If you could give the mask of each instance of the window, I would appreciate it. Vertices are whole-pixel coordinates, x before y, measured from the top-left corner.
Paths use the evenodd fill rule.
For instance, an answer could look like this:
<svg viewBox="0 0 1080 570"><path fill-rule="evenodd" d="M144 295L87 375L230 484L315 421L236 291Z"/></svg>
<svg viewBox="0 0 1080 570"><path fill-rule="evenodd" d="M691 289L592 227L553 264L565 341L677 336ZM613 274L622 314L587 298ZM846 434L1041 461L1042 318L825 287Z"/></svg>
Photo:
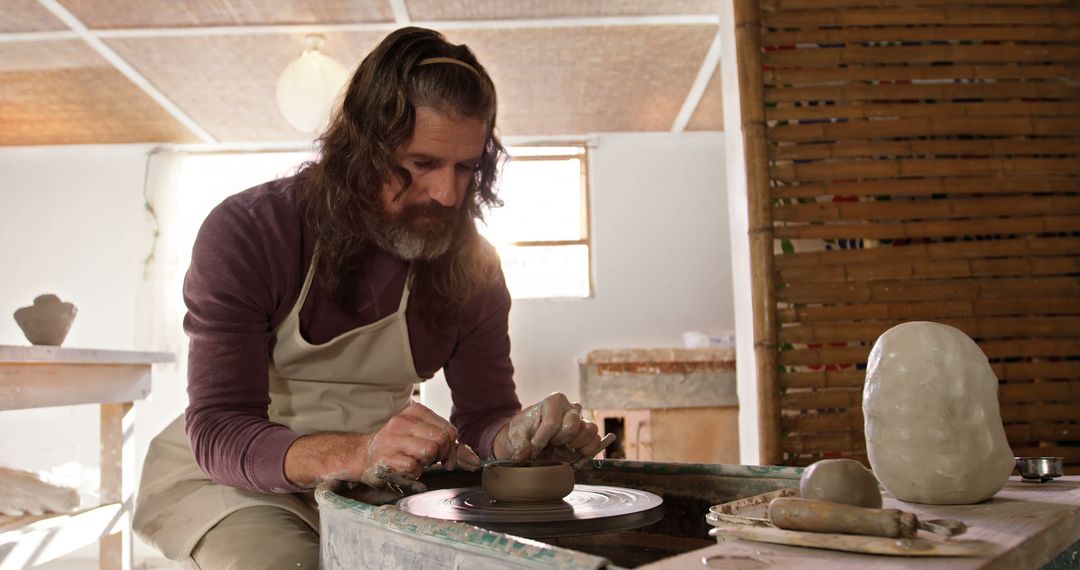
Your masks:
<svg viewBox="0 0 1080 570"><path fill-rule="evenodd" d="M509 147L511 158L504 165L498 180L498 195L505 205L485 212L478 229L498 250L509 289L513 298L585 298L591 295L591 252L588 221L587 156L585 146ZM202 220L215 205L230 194L277 177L293 173L302 162L314 158L310 152L263 152L259 153L201 153L180 154L179 165L176 169L181 221L177 243L180 266L186 268L190 249Z"/></svg>
<svg viewBox="0 0 1080 570"><path fill-rule="evenodd" d="M583 298L591 295L591 254L589 230L586 150L584 146L560 146L556 147L512 147L508 149L511 159L505 163L499 177L498 194L505 206L485 211L484 222L479 225L480 231L498 250L509 289L513 298Z"/></svg>

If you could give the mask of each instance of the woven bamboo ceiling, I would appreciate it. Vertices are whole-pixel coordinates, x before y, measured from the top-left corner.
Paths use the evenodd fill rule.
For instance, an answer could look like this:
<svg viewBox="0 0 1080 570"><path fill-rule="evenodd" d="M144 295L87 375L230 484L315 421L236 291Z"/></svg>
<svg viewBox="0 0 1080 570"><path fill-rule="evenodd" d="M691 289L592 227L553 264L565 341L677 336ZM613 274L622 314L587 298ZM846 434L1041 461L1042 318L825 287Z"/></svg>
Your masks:
<svg viewBox="0 0 1080 570"><path fill-rule="evenodd" d="M309 138L289 126L276 110L275 85L281 70L302 51L306 35L317 32L325 38L324 52L353 68L380 39L398 26L415 25L441 30L452 42L468 44L493 75L500 95L500 133L505 137L579 137L588 133L715 130L722 129L716 0L141 0L133 3L110 0L0 0L0 145L93 144L143 142L222 142L275 143Z"/></svg>

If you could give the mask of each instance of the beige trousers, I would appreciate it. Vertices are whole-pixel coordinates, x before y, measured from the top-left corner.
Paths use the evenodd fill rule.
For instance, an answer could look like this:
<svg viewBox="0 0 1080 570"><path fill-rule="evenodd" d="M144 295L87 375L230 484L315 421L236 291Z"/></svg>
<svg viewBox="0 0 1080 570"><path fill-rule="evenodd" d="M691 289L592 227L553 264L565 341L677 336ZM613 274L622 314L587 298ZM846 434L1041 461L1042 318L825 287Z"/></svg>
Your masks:
<svg viewBox="0 0 1080 570"><path fill-rule="evenodd" d="M203 536L190 555L198 570L295 570L304 569L315 570L319 568L319 538L317 532L296 515L284 509L268 506L255 506L241 509L227 516Z"/></svg>

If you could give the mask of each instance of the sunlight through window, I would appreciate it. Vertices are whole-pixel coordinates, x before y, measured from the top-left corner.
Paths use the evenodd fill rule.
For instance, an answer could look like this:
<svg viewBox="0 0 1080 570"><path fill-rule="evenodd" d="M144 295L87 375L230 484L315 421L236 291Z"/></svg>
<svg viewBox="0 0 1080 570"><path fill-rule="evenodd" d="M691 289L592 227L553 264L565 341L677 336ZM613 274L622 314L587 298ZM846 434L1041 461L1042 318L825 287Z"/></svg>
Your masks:
<svg viewBox="0 0 1080 570"><path fill-rule="evenodd" d="M512 158L504 165L499 177L498 192L505 206L487 211L479 231L498 249L509 289L513 298L583 298L591 295L589 233L588 228L586 154L583 146L568 147L518 147L509 149Z"/></svg>
<svg viewBox="0 0 1080 570"><path fill-rule="evenodd" d="M498 192L505 205L485 212L483 221L478 223L480 231L498 250L509 289L513 298L585 298L591 295L590 265L591 257L588 227L587 169L586 152L583 146L519 147L509 149L512 158L504 165L499 177ZM178 188L181 228L178 238L180 266L186 268L195 234L208 212L225 197L262 182L293 173L302 162L313 158L312 154L304 152L267 152L259 153L190 154L184 157L179 170Z"/></svg>

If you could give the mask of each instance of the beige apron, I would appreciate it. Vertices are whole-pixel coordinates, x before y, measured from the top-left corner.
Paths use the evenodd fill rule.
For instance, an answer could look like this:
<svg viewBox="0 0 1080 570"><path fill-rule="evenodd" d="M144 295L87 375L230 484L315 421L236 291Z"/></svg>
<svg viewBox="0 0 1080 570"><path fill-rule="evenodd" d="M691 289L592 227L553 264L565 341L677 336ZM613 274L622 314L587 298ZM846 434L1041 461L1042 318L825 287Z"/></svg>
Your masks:
<svg viewBox="0 0 1080 570"><path fill-rule="evenodd" d="M405 314L410 291L411 275L407 280L397 312L381 320L346 332L324 344L314 346L301 337L298 317L311 285L316 264L313 259L298 299L289 314L275 330L275 341L269 373L269 420L286 425L300 434L324 431L374 432L409 403L415 383L424 381L415 372ZM315 530L319 530L318 515L308 494L259 494L212 482L197 465L185 434L184 418L182 414L151 442L144 466L133 523L136 532L172 560L186 560L203 535L226 516L242 508L254 506L275 506L295 513Z"/></svg>

